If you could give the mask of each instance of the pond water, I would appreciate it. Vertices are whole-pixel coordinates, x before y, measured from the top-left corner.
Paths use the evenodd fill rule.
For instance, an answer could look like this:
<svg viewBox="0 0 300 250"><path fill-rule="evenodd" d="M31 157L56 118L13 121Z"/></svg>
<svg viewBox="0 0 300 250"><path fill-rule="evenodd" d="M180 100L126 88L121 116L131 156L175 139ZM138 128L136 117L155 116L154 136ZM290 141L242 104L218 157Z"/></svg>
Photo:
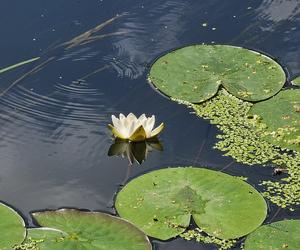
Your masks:
<svg viewBox="0 0 300 250"><path fill-rule="evenodd" d="M36 0L24 1L1 1L0 16L1 37L0 44L0 68L40 55L40 61L0 75L0 125L0 198L21 212L28 224L32 225L30 211L71 207L101 211L116 214L113 206L115 194L127 180L152 170L172 166L201 166L239 176L248 176L248 182L260 190L259 179L280 179L282 176L273 176L271 167L247 166L234 162L230 157L224 157L220 151L213 149L217 129L206 121L196 117L184 106L171 101L153 89L147 81L149 67L157 57L172 49L192 44L211 43L238 45L261 51L272 56L288 69L291 77L300 73L300 2L296 0L209 1L173 0L150 1L118 0L113 1L103 0L78 1L64 0L40 1ZM157 123L165 122L166 127L160 138L165 150L151 152L144 163L128 168L128 160L120 157L108 157L108 151L113 140L107 126L111 119L111 114L128 113L156 115ZM179 239L166 242L154 241L155 249L215 249L215 247ZM61 45L117 15L116 19L97 33L91 33L90 40L69 44L69 49ZM284 218L300 218L300 211L288 212L270 204L270 209L267 221L274 221ZM30 71L44 61L42 67Z"/></svg>

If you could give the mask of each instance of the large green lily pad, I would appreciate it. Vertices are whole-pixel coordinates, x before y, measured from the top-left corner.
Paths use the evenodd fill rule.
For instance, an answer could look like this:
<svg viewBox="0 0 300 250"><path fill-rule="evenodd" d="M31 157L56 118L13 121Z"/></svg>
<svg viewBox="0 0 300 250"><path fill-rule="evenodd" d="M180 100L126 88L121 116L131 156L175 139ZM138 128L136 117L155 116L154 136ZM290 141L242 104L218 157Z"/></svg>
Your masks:
<svg viewBox="0 0 300 250"><path fill-rule="evenodd" d="M71 250L78 249L95 250L99 249L138 250L147 250L151 249L151 245L146 235L130 223L122 219L106 214L98 212L85 212L73 209L60 209L62 210L40 212L34 213L33 216L40 225L60 230L62 232L50 230L29 231L29 235L36 239L44 239L45 241L40 244L41 250L51 250L58 249Z"/></svg>
<svg viewBox="0 0 300 250"><path fill-rule="evenodd" d="M300 250L300 220L283 220L285 221L280 221L267 225L262 226L249 235L246 240L244 249L247 250Z"/></svg>
<svg viewBox="0 0 300 250"><path fill-rule="evenodd" d="M267 211L267 207L265 202L261 195L251 186L245 182L223 173L201 168L182 167L158 170L148 173L137 178L128 183L117 195L115 206L120 216L130 221L140 228L148 235L159 239L166 240L178 235L186 230L190 223L191 215L199 227L210 235L223 239L231 239L240 237L249 233L256 229L264 221Z"/></svg>
<svg viewBox="0 0 300 250"><path fill-rule="evenodd" d="M285 73L280 65L270 58L260 53L243 48L226 45L193 45L176 50L161 57L154 63L150 71L149 79L160 91L169 96L175 98L195 103L202 102L210 98L216 94L221 84L232 94L241 99L249 101L258 101L266 99L276 94L283 86L286 80Z"/></svg>
<svg viewBox="0 0 300 250"><path fill-rule="evenodd" d="M281 147L295 150L300 151L300 89L290 89L279 92L277 95L266 101L254 104L249 112L251 116L258 115L260 118L260 122L266 124L266 129L265 138L270 142Z"/></svg>
<svg viewBox="0 0 300 250"><path fill-rule="evenodd" d="M11 250L13 246L22 243L26 235L25 223L24 222L21 216L15 211L13 209L2 203L0 203L0 249L3 250Z"/></svg>

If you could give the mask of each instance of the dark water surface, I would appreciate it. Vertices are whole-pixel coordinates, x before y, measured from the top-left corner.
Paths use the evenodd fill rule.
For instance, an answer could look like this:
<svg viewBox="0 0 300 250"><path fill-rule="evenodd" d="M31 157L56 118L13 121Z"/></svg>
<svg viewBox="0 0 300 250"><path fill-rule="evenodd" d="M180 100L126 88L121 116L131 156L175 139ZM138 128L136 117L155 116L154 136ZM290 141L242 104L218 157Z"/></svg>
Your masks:
<svg viewBox="0 0 300 250"><path fill-rule="evenodd" d="M65 0L40 1L36 0L21 1L11 0L2 0L0 11L0 68L40 55L42 60L0 75L0 89L3 94L0 98L0 199L15 207L23 214L29 225L32 223L29 214L32 210L72 207L103 211L114 214L113 202L115 194L128 175L132 178L149 171L170 166L193 165L206 167L234 175L249 177L249 182L260 190L259 179L273 179L272 168L249 167L234 163L227 167L233 160L228 157L223 157L221 152L213 149L217 130L207 122L190 114L190 110L169 100L156 92L146 81L148 68L156 57L171 49L196 43L222 43L248 47L270 54L286 67L291 77L300 73L300 0L224 1L220 0L198 1L102 0L77 1ZM166 129L160 138L164 147L164 152L152 152L141 166L133 166L128 174L128 161L119 157L108 157L107 152L113 140L106 126L110 121L110 115L133 112L139 115L143 113L156 115L158 122L166 122ZM103 37L92 42L67 49L60 45L113 17L121 15L94 36L118 32L111 36ZM153 241L157 249L215 249L215 246L206 246L193 242L176 239L168 242ZM271 206L268 221L274 221L284 218L300 218L299 209L292 213ZM43 61L49 62L9 88L13 82Z"/></svg>

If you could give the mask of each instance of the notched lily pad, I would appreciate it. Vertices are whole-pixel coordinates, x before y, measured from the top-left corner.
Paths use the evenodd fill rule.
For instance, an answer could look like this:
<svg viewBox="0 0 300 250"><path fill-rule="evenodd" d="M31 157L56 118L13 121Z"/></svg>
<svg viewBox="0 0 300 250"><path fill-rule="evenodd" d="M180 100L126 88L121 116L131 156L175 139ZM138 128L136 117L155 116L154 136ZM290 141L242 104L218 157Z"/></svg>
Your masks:
<svg viewBox="0 0 300 250"><path fill-rule="evenodd" d="M260 53L243 48L226 45L193 45L176 50L165 55L158 59L153 65L150 71L149 79L160 91L169 96L175 98L195 103L203 102L215 95L222 84L230 93L241 99L249 101L258 101L266 99L276 94L283 86L286 80L285 73L280 65L270 58Z"/></svg>
<svg viewBox="0 0 300 250"><path fill-rule="evenodd" d="M266 225L260 227L248 236L245 242L244 250L267 250L265 249L272 250L298 250L300 247L300 220L283 220L285 221L280 221Z"/></svg>
<svg viewBox="0 0 300 250"><path fill-rule="evenodd" d="M38 245L40 245L41 250L45 250L64 249L68 250L81 249L91 250L102 249L147 250L152 249L150 242L145 234L130 223L122 219L106 214L98 212L85 212L73 209L60 209L62 210L53 211L37 212L33 214L34 219L42 226L53 228L45 230L37 229L32 229L28 234L34 239L43 239L44 241ZM57 230L59 231L53 231L53 229Z"/></svg>
<svg viewBox="0 0 300 250"><path fill-rule="evenodd" d="M0 202L0 249L3 250L11 250L13 246L22 243L25 238L26 234L25 224L24 221L20 215L15 211L11 208L4 204Z"/></svg>
<svg viewBox="0 0 300 250"><path fill-rule="evenodd" d="M279 92L277 95L266 101L254 104L250 110L249 114L253 117L257 115L261 118L258 121L266 125L264 136L266 140L267 140L273 144L281 147L295 150L300 151L300 89L290 89Z"/></svg>
<svg viewBox="0 0 300 250"><path fill-rule="evenodd" d="M260 194L252 187L243 181L223 173L201 168L182 167L158 170L148 173L137 178L128 183L117 195L115 206L120 216L130 221L140 228L148 235L159 239L166 240L176 236L185 231L189 225L192 216L197 225L208 234L223 239L232 239L240 237L249 233L257 228L264 221L267 210L266 203Z"/></svg>

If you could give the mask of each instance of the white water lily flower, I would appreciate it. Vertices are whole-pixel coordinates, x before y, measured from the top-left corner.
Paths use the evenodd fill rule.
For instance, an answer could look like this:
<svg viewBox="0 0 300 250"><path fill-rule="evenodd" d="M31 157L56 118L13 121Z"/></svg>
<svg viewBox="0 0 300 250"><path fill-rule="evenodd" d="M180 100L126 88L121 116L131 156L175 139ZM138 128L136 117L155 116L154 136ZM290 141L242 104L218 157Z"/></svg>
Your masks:
<svg viewBox="0 0 300 250"><path fill-rule="evenodd" d="M118 119L116 116L112 115L112 121L113 125L110 124L108 125L115 137L125 140L134 141L142 141L156 137L164 128L164 124L162 123L156 128L154 129L155 120L155 116L147 117L143 113L138 119L133 113L129 113L126 118L123 114L120 114Z"/></svg>

